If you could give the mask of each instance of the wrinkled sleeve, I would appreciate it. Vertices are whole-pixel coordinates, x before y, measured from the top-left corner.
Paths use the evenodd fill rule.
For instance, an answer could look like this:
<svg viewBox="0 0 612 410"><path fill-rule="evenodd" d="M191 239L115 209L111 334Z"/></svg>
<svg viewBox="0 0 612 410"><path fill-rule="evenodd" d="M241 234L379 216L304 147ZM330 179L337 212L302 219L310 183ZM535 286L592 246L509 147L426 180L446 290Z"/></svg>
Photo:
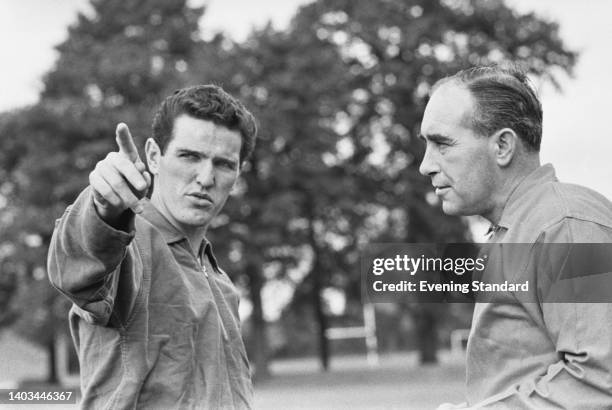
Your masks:
<svg viewBox="0 0 612 410"><path fill-rule="evenodd" d="M135 247L132 243L134 236L134 216L130 210L123 222L126 231L113 228L100 218L93 203L91 188L88 187L80 194L75 203L68 207L61 218L57 220L50 245L48 257L48 273L52 285L73 302L76 313L87 322L106 326L114 324L113 318L119 325L133 305L142 274Z"/></svg>
<svg viewBox="0 0 612 410"><path fill-rule="evenodd" d="M556 349L558 361L549 364L546 372L535 378L523 380L519 385L511 386L506 392L471 405L475 408L500 409L535 409L554 408L577 409L612 409L612 311L611 294L607 299L595 298L592 293L601 287L609 292L612 281L612 272L588 272L589 262L582 259L580 266L586 271L576 272L570 277L554 277L557 282L563 280L561 302L555 303L540 303L543 320L548 334ZM567 218L546 231L541 237L546 243L567 244L566 249L577 248L576 244L593 244L596 249L608 249L607 244L612 244L612 229L596 223ZM569 260L565 258L553 267L556 275L565 271Z"/></svg>

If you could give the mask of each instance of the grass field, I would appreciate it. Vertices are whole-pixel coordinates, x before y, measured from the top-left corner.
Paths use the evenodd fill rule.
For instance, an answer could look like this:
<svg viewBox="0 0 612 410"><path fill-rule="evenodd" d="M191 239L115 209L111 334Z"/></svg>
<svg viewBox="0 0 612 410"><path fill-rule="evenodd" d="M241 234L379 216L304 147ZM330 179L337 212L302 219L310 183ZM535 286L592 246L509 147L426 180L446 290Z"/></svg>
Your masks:
<svg viewBox="0 0 612 410"><path fill-rule="evenodd" d="M423 367L418 365L414 354L395 354L381 357L379 366L370 367L362 356L335 358L332 362L331 371L324 373L319 372L315 359L307 359L273 363L271 369L275 376L270 380L256 386L255 407L259 409L334 409L433 409L443 402L463 402L464 376L463 358L442 353L440 365Z"/></svg>
<svg viewBox="0 0 612 410"><path fill-rule="evenodd" d="M261 410L322 409L433 409L442 402L463 402L464 371L463 358L441 352L440 365L419 367L415 353L382 355L378 366L369 366L364 356L351 356L333 357L329 372L321 372L315 358L275 361L270 364L273 378L255 385L255 409ZM0 388L9 388L21 379L42 377L45 373L43 366L46 362L44 355L30 351L24 344L12 344L12 349L3 349L0 362ZM0 410L35 409L77 409L76 405L53 405L45 404L25 406L0 404ZM29 357L26 364L24 357Z"/></svg>

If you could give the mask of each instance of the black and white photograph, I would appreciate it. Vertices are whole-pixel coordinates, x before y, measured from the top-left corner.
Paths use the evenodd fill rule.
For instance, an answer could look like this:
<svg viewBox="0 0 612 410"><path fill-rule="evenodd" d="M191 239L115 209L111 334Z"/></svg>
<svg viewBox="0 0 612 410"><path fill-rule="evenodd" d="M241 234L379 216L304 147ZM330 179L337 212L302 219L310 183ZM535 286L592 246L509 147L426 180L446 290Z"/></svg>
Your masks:
<svg viewBox="0 0 612 410"><path fill-rule="evenodd" d="M5 0L0 7L0 409L281 409L433 409L612 409L612 138L609 127L611 1L559 0Z"/></svg>

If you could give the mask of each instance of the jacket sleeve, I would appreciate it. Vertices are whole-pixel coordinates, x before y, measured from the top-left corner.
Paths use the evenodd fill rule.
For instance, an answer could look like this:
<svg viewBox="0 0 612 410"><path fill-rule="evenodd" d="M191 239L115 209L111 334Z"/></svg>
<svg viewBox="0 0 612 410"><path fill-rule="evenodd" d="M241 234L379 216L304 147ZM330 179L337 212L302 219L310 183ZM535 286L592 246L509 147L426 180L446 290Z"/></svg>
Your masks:
<svg viewBox="0 0 612 410"><path fill-rule="evenodd" d="M91 188L88 187L80 194L75 203L68 207L61 218L57 220L51 241L48 257L48 273L52 285L73 302L75 312L88 323L103 325L120 325L134 305L142 274L142 265L139 260L136 248L132 241L135 235L134 228L134 214L127 210L124 223L126 231L113 228L102 220L95 209Z"/></svg>
<svg viewBox="0 0 612 410"><path fill-rule="evenodd" d="M502 409L506 410L517 409L585 409L602 410L612 408L612 356L610 323L612 319L612 303L556 303L547 308L545 314L549 323L551 334L556 340L559 360L548 365L546 372L532 379L526 379L516 386L512 386L506 391L465 408L476 409Z"/></svg>
<svg viewBox="0 0 612 410"><path fill-rule="evenodd" d="M584 257L573 261L574 271L568 276L566 267L572 262L570 255L553 266L552 275L556 275L553 285L558 287L557 302L543 301L540 305L542 317L548 336L555 346L558 361L549 363L545 372L534 378L528 378L497 396L472 404L473 408L500 409L530 409L553 408L582 409L612 409L612 297L609 293L604 299L597 294L598 289L609 292L612 276L609 261L605 270L593 269L592 260ZM547 230L542 238L546 244L565 244L554 249L575 249L590 250L595 253L612 249L612 229L595 223L568 218ZM539 271L538 275L547 274Z"/></svg>

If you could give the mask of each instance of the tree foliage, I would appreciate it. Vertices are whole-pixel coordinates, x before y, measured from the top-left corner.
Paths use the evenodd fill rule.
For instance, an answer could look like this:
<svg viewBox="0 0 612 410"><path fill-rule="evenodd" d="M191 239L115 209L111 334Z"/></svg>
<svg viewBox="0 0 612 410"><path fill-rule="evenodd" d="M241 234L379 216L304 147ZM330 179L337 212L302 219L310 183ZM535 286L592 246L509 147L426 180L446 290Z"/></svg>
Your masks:
<svg viewBox="0 0 612 410"><path fill-rule="evenodd" d="M319 0L298 9L288 28L278 31L269 26L252 33L246 41L237 44L220 35L202 41L197 25L205 9L189 7L185 0L93 0L93 13L79 17L58 49L59 60L44 78L44 89L37 105L0 115L0 270L0 306L6 309L0 323L37 323L26 332L41 342L64 318L64 308L44 280L45 257L54 221L84 186L96 162L114 148L114 127L119 120L127 123L141 146L148 134L154 107L176 88L195 83L216 82L246 102L259 119L260 137L252 160L246 165L234 196L216 221L211 239L237 281L250 290L255 328L253 350L258 370L265 371L266 345L261 292L270 281L285 281L295 290L286 309L303 321L316 321L320 344L325 352L326 307L320 293L329 286L344 291L351 305L360 304L359 252L370 242L452 242L470 240L464 220L443 215L428 180L417 173L424 148L418 139L419 123L432 85L443 76L475 64L519 62L533 77L559 85L558 74L571 73L577 57L559 38L558 25L533 14L520 14L500 0ZM421 308L411 307L417 318L432 317Z"/></svg>
<svg viewBox="0 0 612 410"><path fill-rule="evenodd" d="M186 70L193 54L203 45L198 33L198 22L203 10L188 7L185 1L172 2L133 0L126 1L98 0L92 2L93 15L79 15L76 23L70 27L67 39L57 47L59 57L55 67L44 77L44 89L37 104L17 111L4 114L0 119L1 151L0 157L1 197L6 203L0 210L0 265L4 286L12 290L3 301L13 313L11 320L19 332L53 352L55 331L66 331L67 303L48 283L46 272L46 254L56 219L86 185L89 172L104 155L114 149L114 130L117 122L123 121L129 124L135 135L143 142L150 126L151 108L163 96L187 80ZM50 380L56 379L51 366Z"/></svg>
<svg viewBox="0 0 612 410"><path fill-rule="evenodd" d="M577 55L566 49L558 36L558 26L532 14L520 15L500 1L441 1L321 0L300 8L288 29L278 32L268 27L252 35L239 52L246 84L241 93L257 111L262 131L250 172L245 175L245 187L234 206L227 209L229 229L220 231L238 250L236 260L263 266L266 279L289 280L296 288L290 309L305 311L296 305L314 306L322 345L326 324L319 292L329 286L344 290L351 301L360 303L359 251L369 242L458 242L470 239L463 220L443 215L428 180L417 173L424 147L417 137L428 94L435 81L468 66L513 61L523 66L533 77L556 82L555 72L570 72ZM434 315L418 304L412 308L420 328L432 328L430 317L441 315L438 309ZM286 275L305 259L305 277Z"/></svg>

